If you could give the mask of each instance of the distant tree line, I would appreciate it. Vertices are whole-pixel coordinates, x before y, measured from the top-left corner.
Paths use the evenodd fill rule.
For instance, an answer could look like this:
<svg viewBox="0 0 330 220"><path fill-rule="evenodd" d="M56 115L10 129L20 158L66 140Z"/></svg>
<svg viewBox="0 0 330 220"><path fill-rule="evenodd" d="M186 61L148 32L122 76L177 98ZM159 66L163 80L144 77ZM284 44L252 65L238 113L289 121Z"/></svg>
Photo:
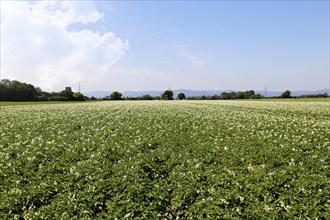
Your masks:
<svg viewBox="0 0 330 220"><path fill-rule="evenodd" d="M96 100L100 100L92 96L91 98L85 96L79 92L73 92L71 87L65 87L64 91L56 92L47 92L43 91L38 87L34 87L33 85L13 80L4 79L0 81L0 101L75 101ZM176 99L181 100L187 99L188 100L224 100L247 99L259 99L266 98L260 94L256 94L254 90L249 90L244 92L240 91L236 92L223 92L219 95L207 96L187 96L183 93L179 93L175 98L172 90L166 90L159 96L152 96L148 94L138 97L124 97L120 92L116 91L105 97L101 100L172 100ZM268 97L267 98L304 98L329 97L327 93L323 94L313 95L291 96L291 91L285 90L280 96Z"/></svg>
<svg viewBox="0 0 330 220"><path fill-rule="evenodd" d="M228 93L224 92L219 95L207 96L188 96L188 97L183 93L179 93L175 98L172 90L166 90L160 95L162 96L152 96L148 94L138 97L123 97L122 94L116 91L114 92L110 95L103 98L101 99L106 100L172 100L176 99L181 100L187 99L188 100L215 100L240 99L259 99L264 97L259 94L254 94L256 93L252 90L244 92L232 92Z"/></svg>
<svg viewBox="0 0 330 220"><path fill-rule="evenodd" d="M169 90L165 90L161 95L162 96L152 96L148 94L146 94L140 97L123 97L121 93L117 91L115 91L110 95L103 98L103 100L172 100L174 99L174 95L173 91ZM183 96L185 97L183 93L180 95L179 93L181 100Z"/></svg>
<svg viewBox="0 0 330 220"><path fill-rule="evenodd" d="M187 96L183 93L179 93L176 97L174 97L173 92L169 90L167 90L160 96L156 96L144 95L140 97L125 97L121 99L124 100L172 100L174 99L181 100L185 99L190 100L225 100L246 99L254 99L275 98L312 98L329 97L328 93L323 94L311 95L291 96L291 91L287 90L283 92L280 96L266 97L260 94L256 94L254 90L250 90L243 92L242 91L236 92L223 92L219 95L205 96L207 95L199 96Z"/></svg>
<svg viewBox="0 0 330 220"><path fill-rule="evenodd" d="M249 90L244 92L240 91L236 92L223 92L219 95L208 96L202 95L204 96L187 96L183 93L179 93L175 98L173 91L169 90L165 90L161 95L162 96L152 96L148 94L142 95L144 96L134 97L125 97L120 93L116 91L114 92L110 95L103 98L103 100L175 100L173 99L181 100L185 99L190 100L225 100L246 99L260 99L267 98L260 94L256 94L254 90ZM295 96L291 96L291 91L287 90L280 95L281 96L267 97L268 98L298 98L311 97L309 98L316 97L330 97L325 93L326 94L311 95Z"/></svg>
<svg viewBox="0 0 330 220"><path fill-rule="evenodd" d="M146 94L141 96L135 97L125 97L121 99L123 100L161 100L161 97L159 96L152 96L148 94Z"/></svg>
<svg viewBox="0 0 330 220"><path fill-rule="evenodd" d="M187 97L188 100L225 100L244 99L260 99L265 97L260 94L256 94L254 90L248 90L250 91L241 92L243 91L233 92L223 92L219 95L207 96L199 96Z"/></svg>
<svg viewBox="0 0 330 220"><path fill-rule="evenodd" d="M256 94L254 90L248 90L250 91L241 92L243 91L235 92L231 92L229 93L225 92L221 93L220 97L218 98L221 99L225 100L232 99L259 99L263 97L259 94Z"/></svg>
<svg viewBox="0 0 330 220"><path fill-rule="evenodd" d="M56 92L48 92L42 91L40 87L35 87L32 85L21 81L4 79L0 81L0 101L83 101L89 98L78 92L73 92L71 87L65 87L64 91Z"/></svg>
<svg viewBox="0 0 330 220"><path fill-rule="evenodd" d="M274 96L269 98L325 98L330 96L326 93L322 94L310 95L305 95L295 96L291 96L291 91L289 90L287 90L283 92L280 96Z"/></svg>
<svg viewBox="0 0 330 220"><path fill-rule="evenodd" d="M325 98L330 96L326 93L323 94L309 95L303 95L296 97L299 98ZM294 98L296 98L295 96Z"/></svg>

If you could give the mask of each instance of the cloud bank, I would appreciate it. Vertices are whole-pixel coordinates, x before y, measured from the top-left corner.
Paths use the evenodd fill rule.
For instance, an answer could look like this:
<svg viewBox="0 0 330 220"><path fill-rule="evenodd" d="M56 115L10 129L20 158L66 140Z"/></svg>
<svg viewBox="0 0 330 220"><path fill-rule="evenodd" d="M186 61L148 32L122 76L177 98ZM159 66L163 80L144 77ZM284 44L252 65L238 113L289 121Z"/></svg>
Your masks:
<svg viewBox="0 0 330 220"><path fill-rule="evenodd" d="M109 68L115 63L118 62L128 49L128 41L117 37L115 33L111 32L100 33L97 29L97 22L102 20L104 16L102 12L98 11L94 3L87 1L39 1L34 3L30 3L21 1L3 1L1 4L1 70L2 78L14 79L31 83L41 87L46 90L59 90L64 88L64 86L71 86L76 85L81 82L98 79L101 80L105 78ZM70 29L70 25L80 25L80 31ZM93 30L86 28L88 24L93 24Z"/></svg>

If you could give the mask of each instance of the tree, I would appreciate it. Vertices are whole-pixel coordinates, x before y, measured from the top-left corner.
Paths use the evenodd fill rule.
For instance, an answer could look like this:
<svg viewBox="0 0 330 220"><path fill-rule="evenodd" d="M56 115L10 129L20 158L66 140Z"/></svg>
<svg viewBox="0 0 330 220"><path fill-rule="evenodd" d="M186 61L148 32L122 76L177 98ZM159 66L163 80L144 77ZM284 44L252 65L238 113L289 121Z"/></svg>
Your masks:
<svg viewBox="0 0 330 220"><path fill-rule="evenodd" d="M167 100L173 100L173 95L174 97L173 91L169 90L168 90L164 91L164 92L161 96L162 99Z"/></svg>
<svg viewBox="0 0 330 220"><path fill-rule="evenodd" d="M22 82L15 80L4 79L0 81L0 101L70 101L77 100L82 101L88 98L79 93L74 93L70 87L65 87L64 91L58 92L51 92L51 93L43 91L40 87L34 87L33 85Z"/></svg>
<svg viewBox="0 0 330 220"><path fill-rule="evenodd" d="M230 99L237 99L237 93L235 92L231 92L229 93Z"/></svg>
<svg viewBox="0 0 330 220"><path fill-rule="evenodd" d="M73 100L73 93L71 87L65 87L65 91L64 89L60 94L63 98L64 97L65 100L69 101Z"/></svg>
<svg viewBox="0 0 330 220"><path fill-rule="evenodd" d="M246 94L242 92L238 92L236 93L237 95L237 99L245 99L246 98Z"/></svg>
<svg viewBox="0 0 330 220"><path fill-rule="evenodd" d="M73 93L73 100L76 101L85 101L86 99L84 95L79 92L75 93Z"/></svg>
<svg viewBox="0 0 330 220"><path fill-rule="evenodd" d="M115 91L111 94L110 99L113 100L121 100L122 98L122 94L116 91Z"/></svg>
<svg viewBox="0 0 330 220"><path fill-rule="evenodd" d="M252 99L255 95L255 91L254 90L250 90L245 92L246 94L246 98L248 98Z"/></svg>
<svg viewBox="0 0 330 220"><path fill-rule="evenodd" d="M11 81L7 79L4 79L0 81L0 101L34 101L36 98L36 90L34 86L33 85L21 82L15 80Z"/></svg>
<svg viewBox="0 0 330 220"><path fill-rule="evenodd" d="M281 98L291 98L291 91L287 90L281 94Z"/></svg>
<svg viewBox="0 0 330 220"><path fill-rule="evenodd" d="M230 99L230 94L226 92L222 92L220 96L220 99L224 99L225 100Z"/></svg>
<svg viewBox="0 0 330 220"><path fill-rule="evenodd" d="M153 100L153 97L148 94L144 95L140 98L143 100Z"/></svg>
<svg viewBox="0 0 330 220"><path fill-rule="evenodd" d="M262 98L261 94L255 94L253 97L253 99L261 99Z"/></svg>
<svg viewBox="0 0 330 220"><path fill-rule="evenodd" d="M186 97L184 93L179 93L178 95L178 99L181 100L186 99Z"/></svg>

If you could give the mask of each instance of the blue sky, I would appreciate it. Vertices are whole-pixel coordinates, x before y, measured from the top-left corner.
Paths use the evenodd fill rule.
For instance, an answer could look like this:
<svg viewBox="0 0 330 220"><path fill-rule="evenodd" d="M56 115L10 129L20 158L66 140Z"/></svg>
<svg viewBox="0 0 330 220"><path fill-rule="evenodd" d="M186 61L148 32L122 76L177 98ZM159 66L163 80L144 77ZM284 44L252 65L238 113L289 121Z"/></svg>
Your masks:
<svg viewBox="0 0 330 220"><path fill-rule="evenodd" d="M223 89L246 90L250 89L263 90L265 85L271 90L309 90L329 88L329 1L131 1L98 1L92 2L80 1L51 3L47 2L7 2L1 6L1 46L1 69L2 77L27 81L47 90L59 90L68 85L76 89L80 82L84 91L105 90L166 90L170 82L172 89L195 89L216 90ZM21 49L26 43L29 47Z"/></svg>

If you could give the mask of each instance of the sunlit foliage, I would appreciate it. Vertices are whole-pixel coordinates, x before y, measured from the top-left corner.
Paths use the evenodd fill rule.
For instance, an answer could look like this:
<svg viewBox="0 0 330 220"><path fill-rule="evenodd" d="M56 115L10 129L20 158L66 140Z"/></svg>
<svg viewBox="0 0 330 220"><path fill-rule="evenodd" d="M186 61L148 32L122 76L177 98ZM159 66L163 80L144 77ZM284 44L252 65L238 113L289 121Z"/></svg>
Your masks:
<svg viewBox="0 0 330 220"><path fill-rule="evenodd" d="M105 219L289 219L330 219L330 137L329 102L323 102L200 101L123 101L49 105L10 106L0 107L0 219L71 219L91 219L96 218Z"/></svg>

